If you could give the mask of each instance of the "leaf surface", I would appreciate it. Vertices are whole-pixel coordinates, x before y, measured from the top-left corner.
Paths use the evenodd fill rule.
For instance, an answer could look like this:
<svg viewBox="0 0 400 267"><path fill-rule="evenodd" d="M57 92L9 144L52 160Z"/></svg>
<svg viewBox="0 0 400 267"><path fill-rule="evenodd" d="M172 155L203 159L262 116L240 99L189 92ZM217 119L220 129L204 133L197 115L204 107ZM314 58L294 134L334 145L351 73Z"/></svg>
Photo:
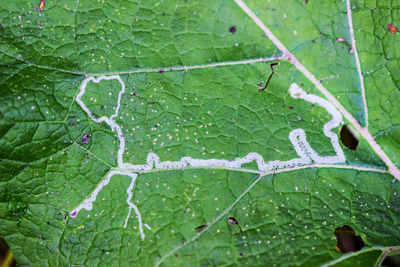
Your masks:
<svg viewBox="0 0 400 267"><path fill-rule="evenodd" d="M144 266L263 265L267 262L278 265L315 266L340 261L342 255L336 251L335 229L348 224L364 241L367 249L397 246L400 238L399 200L400 116L396 108L400 95L397 69L399 36L387 30L387 23L396 24L398 7L389 1L358 3L338 0L321 3L313 1L203 1L81 1L46 1L44 9L40 11L34 1L10 1L0 7L0 146L0 232L12 248L18 264L37 266L101 265ZM345 123L360 136L357 148L351 151L339 141L341 129ZM369 255L355 261L376 262L380 256L379 249L369 249L358 255Z"/></svg>

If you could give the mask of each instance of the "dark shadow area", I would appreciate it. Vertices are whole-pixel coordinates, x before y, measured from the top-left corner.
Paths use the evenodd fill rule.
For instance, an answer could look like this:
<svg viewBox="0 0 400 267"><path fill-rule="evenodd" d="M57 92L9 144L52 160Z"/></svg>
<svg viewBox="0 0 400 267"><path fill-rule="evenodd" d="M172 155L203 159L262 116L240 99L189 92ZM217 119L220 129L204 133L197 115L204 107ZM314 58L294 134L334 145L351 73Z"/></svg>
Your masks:
<svg viewBox="0 0 400 267"><path fill-rule="evenodd" d="M334 232L335 235L337 240L337 244L336 249L338 252L345 253L358 251L365 246L364 242L360 236L356 236L354 231L350 226L344 225L344 226L336 228Z"/></svg>
<svg viewBox="0 0 400 267"><path fill-rule="evenodd" d="M16 266L16 263L9 247L3 238L0 235L0 266L9 267L14 266L12 267Z"/></svg>
<svg viewBox="0 0 400 267"><path fill-rule="evenodd" d="M359 143L359 141L358 137L354 135L352 131L345 125L343 125L341 130L340 133L340 139L343 145L352 150L355 150L357 147Z"/></svg>
<svg viewBox="0 0 400 267"><path fill-rule="evenodd" d="M395 256L390 256L386 257L382 263L381 267L400 267L400 255L393 255Z"/></svg>

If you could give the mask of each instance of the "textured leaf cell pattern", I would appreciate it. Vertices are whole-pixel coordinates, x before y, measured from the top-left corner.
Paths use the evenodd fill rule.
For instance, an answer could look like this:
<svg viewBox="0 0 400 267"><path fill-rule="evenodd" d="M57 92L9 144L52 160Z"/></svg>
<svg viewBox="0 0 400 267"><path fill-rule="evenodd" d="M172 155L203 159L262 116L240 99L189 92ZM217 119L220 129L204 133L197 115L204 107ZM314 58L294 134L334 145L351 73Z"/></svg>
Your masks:
<svg viewBox="0 0 400 267"><path fill-rule="evenodd" d="M18 264L22 266L238 266L316 266L373 265L398 246L400 238L400 115L397 111L400 98L399 46L400 34L392 29L400 25L399 6L395 1L327 1L185 0L13 1L1 1L0 17L0 232L11 248ZM348 224L363 240L366 247L359 252L345 255L337 251L334 229ZM353 151L341 143L340 133L345 124L359 139L358 147Z"/></svg>

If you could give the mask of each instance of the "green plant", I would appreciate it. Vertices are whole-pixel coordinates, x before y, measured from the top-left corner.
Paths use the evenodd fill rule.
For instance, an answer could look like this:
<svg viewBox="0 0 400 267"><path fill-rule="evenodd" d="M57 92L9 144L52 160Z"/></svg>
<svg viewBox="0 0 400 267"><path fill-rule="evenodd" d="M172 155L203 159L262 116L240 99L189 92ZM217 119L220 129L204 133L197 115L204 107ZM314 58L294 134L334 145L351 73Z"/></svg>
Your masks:
<svg viewBox="0 0 400 267"><path fill-rule="evenodd" d="M0 146L0 232L13 250L18 265L103 265L142 266L165 265L298 265L315 266L325 264L378 265L383 255L398 251L399 221L400 135L398 49L400 42L396 26L399 7L392 1L264 1L249 0L193 1L65 1L46 1L43 9L34 7L40 3L29 1L7 2L0 6ZM335 228L348 224L365 242L366 249L343 257L336 249ZM357 142L349 149L338 140L346 133Z"/></svg>

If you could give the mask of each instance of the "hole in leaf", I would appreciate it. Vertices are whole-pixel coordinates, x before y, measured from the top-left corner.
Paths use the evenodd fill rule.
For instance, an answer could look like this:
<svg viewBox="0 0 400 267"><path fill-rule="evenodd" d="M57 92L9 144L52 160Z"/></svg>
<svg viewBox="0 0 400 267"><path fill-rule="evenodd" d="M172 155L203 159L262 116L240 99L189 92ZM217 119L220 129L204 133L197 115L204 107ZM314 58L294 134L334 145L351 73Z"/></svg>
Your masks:
<svg viewBox="0 0 400 267"><path fill-rule="evenodd" d="M400 255L392 255L394 256L389 256L384 259L381 266L384 267L396 267L400 266Z"/></svg>
<svg viewBox="0 0 400 267"><path fill-rule="evenodd" d="M359 138L357 133L346 125L343 125L341 130L340 133L340 138L342 143L348 148L352 150L355 150L357 147L359 143Z"/></svg>
<svg viewBox="0 0 400 267"><path fill-rule="evenodd" d="M233 235L235 231L234 232L233 226L236 225L237 225L240 231L240 232L244 232L243 231L237 219L233 217L228 217L228 224L231 231Z"/></svg>
<svg viewBox="0 0 400 267"><path fill-rule="evenodd" d="M350 226L346 225L344 225L344 226L336 228L334 232L335 236L336 236L337 242L336 250L339 252L344 253L357 251L362 249L361 248L365 246L364 242L360 236L356 236L354 231Z"/></svg>

